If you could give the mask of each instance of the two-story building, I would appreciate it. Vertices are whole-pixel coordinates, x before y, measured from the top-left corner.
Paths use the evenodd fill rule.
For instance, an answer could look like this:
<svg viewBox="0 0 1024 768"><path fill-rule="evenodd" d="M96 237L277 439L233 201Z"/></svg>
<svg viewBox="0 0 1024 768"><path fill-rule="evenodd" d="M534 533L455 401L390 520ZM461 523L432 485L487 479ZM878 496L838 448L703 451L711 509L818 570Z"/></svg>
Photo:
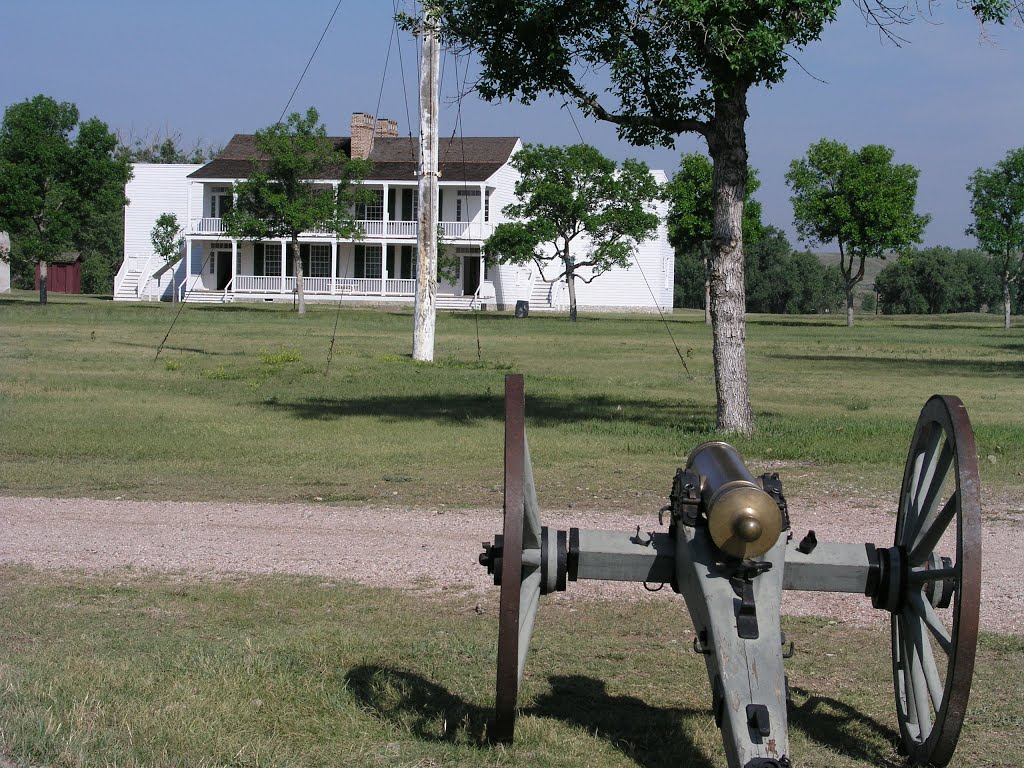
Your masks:
<svg viewBox="0 0 1024 768"><path fill-rule="evenodd" d="M227 237L222 217L232 203L232 184L250 174L256 152L254 135L235 135L217 158L204 165L137 165L126 189L125 259L115 281L115 300L169 299L173 289L183 301L292 301L297 284L286 240L243 241ZM418 140L399 137L396 122L358 113L351 119L351 136L331 138L334 145L354 157L370 159L373 169L364 183L373 193L373 199L356 207L355 215L363 237L343 240L331 232L306 232L299 238L306 300L409 304L414 300L418 225L417 196ZM439 215L443 243L455 265L454 275L438 280L438 308L511 307L520 299L528 300L532 309L561 309L568 300L564 282L547 283L535 266L485 266L480 245L503 219L501 210L513 201L517 173L508 161L523 144L515 137L459 137L439 142ZM580 308L638 310L671 309L673 258L662 224L656 238L637 247L638 269L615 270L587 285L578 285ZM184 227L184 258L169 268L153 253L149 235L158 216L173 212ZM313 181L337 187L337 181L327 177Z"/></svg>

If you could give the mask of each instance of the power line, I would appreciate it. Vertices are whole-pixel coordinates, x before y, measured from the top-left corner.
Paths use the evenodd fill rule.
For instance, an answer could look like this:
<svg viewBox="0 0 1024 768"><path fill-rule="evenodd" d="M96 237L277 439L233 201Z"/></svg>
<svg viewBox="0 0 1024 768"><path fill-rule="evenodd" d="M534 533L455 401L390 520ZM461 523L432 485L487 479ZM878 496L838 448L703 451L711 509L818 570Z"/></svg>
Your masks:
<svg viewBox="0 0 1024 768"><path fill-rule="evenodd" d="M293 99L305 76L337 13L343 1L339 0L327 23L292 92L277 122L282 122Z"/></svg>

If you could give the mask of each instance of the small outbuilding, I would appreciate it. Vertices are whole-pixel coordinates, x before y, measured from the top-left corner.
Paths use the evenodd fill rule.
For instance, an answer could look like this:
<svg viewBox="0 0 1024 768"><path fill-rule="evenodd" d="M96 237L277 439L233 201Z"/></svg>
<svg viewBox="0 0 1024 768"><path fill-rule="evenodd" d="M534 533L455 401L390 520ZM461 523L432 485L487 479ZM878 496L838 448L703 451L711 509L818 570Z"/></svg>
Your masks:
<svg viewBox="0 0 1024 768"><path fill-rule="evenodd" d="M80 252L66 252L57 255L48 262L47 279L47 291L68 294L81 294L81 270L82 258ZM35 275L35 289L39 291L40 277L40 265L37 263Z"/></svg>

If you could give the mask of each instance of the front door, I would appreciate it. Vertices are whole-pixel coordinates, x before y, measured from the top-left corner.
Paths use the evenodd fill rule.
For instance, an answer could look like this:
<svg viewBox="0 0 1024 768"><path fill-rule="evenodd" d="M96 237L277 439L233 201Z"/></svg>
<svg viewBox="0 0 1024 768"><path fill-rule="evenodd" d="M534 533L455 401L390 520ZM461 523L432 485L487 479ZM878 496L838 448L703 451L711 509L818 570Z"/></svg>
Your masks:
<svg viewBox="0 0 1024 768"><path fill-rule="evenodd" d="M479 287L480 283L480 256L464 256L462 268L463 276L464 295L474 295Z"/></svg>
<svg viewBox="0 0 1024 768"><path fill-rule="evenodd" d="M231 279L231 251L218 251L214 253L216 265L216 289L222 291L226 289Z"/></svg>

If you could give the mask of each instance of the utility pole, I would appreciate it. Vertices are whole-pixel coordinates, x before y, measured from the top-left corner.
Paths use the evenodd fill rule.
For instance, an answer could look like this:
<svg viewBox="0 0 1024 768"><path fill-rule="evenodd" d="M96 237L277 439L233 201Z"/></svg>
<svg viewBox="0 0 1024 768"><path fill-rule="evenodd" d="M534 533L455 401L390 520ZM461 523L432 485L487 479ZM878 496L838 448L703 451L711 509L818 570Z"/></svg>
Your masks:
<svg viewBox="0 0 1024 768"><path fill-rule="evenodd" d="M424 14L422 50L420 64L420 140L419 149L420 171L418 187L419 204L418 241L418 264L414 316L413 359L421 361L432 361L434 353L434 336L436 316L437 272L438 182L439 47L435 28L429 16Z"/></svg>

